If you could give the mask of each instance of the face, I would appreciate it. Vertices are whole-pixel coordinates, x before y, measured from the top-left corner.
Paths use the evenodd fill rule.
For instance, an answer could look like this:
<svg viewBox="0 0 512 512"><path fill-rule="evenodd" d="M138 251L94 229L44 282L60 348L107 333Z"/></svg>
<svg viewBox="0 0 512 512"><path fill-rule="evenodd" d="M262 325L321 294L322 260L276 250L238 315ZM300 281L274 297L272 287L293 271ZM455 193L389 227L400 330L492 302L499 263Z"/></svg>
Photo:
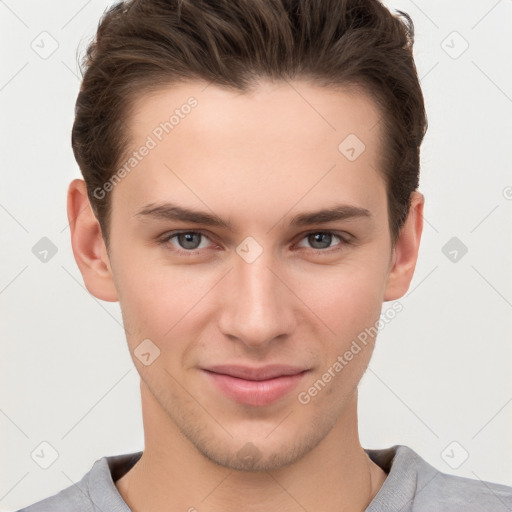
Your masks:
<svg viewBox="0 0 512 512"><path fill-rule="evenodd" d="M361 93L331 90L303 82L262 83L250 93L241 94L197 82L171 87L140 99L129 120L133 150L138 150L137 162L112 190L110 267L121 308L133 361L157 408L208 459L235 469L265 469L281 467L298 460L320 443L343 416L354 413L346 408L370 360L375 341L370 336L350 360L344 357L360 334L377 323L385 297L393 252L389 233L385 184L379 169L379 114L371 99ZM164 124L178 108L171 128Z"/></svg>

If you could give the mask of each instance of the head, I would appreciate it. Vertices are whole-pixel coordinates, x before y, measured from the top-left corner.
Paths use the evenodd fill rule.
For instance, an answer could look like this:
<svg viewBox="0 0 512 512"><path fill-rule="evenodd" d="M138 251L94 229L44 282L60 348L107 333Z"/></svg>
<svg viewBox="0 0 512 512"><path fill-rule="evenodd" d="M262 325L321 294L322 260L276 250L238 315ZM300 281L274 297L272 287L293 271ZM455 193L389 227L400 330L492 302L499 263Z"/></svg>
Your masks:
<svg viewBox="0 0 512 512"><path fill-rule="evenodd" d="M72 136L73 149L84 178L70 184L68 206L74 254L89 292L101 299L120 302L129 347L150 404L203 455L217 463L239 469L265 469L293 463L322 442L341 418L349 418L359 381L367 368L376 339L375 328L384 302L402 297L413 276L421 234L423 198L418 191L420 145L427 127L423 99L412 55L413 25L405 13L393 15L376 0L323 0L318 2L257 0L207 2L138 0L116 4L102 17L95 41L88 47ZM241 403L219 390L209 370L218 365L239 365L253 368L276 364L293 366L304 371L293 391L267 403ZM362 332L371 332L355 351L353 343ZM339 357L351 349L354 355L339 368ZM259 456L243 457L250 446ZM305 394L320 379L325 385ZM153 354L144 364L140 351ZM286 412L295 412L276 429Z"/></svg>

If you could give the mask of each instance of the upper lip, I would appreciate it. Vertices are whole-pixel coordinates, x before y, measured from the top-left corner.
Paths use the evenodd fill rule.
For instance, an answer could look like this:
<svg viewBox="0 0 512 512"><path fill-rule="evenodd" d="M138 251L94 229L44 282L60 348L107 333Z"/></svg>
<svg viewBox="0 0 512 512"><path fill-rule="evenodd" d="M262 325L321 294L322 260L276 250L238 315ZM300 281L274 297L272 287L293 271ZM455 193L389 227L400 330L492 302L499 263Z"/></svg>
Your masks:
<svg viewBox="0 0 512 512"><path fill-rule="evenodd" d="M202 369L212 372L248 380L258 381L270 379L282 376L296 375L308 370L307 368L287 365L269 365L257 368L244 366L232 365L218 365Z"/></svg>

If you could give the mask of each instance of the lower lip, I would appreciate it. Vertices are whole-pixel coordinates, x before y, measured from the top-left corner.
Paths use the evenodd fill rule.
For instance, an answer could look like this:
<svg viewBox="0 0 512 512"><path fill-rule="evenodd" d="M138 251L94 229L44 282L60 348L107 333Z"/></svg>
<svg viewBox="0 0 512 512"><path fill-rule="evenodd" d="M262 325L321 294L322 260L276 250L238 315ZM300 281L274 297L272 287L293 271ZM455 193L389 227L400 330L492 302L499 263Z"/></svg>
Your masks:
<svg viewBox="0 0 512 512"><path fill-rule="evenodd" d="M308 371L293 375L282 376L266 380L256 381L233 377L228 375L205 371L216 386L227 396L239 403L256 406L262 406L270 404L292 391Z"/></svg>

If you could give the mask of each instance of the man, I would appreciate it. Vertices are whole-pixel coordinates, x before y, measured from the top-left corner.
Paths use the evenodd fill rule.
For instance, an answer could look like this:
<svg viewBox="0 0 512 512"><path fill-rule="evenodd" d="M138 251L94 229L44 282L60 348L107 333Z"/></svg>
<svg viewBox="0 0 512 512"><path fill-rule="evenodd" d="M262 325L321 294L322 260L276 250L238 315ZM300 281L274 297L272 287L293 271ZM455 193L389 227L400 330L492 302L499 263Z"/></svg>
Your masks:
<svg viewBox="0 0 512 512"><path fill-rule="evenodd" d="M441 474L406 445L365 451L358 440L357 388L373 353L383 303L401 298L411 283L420 244L424 198L418 190L419 150L426 128L423 99L412 56L413 26L406 14L394 16L375 0L343 1L227 0L215 2L141 0L116 4L103 17L85 63L86 70L77 102L72 144L84 178L69 184L68 205L73 251L88 291L101 300L120 302L130 353L140 376L145 439L144 452L101 458L80 482L24 510L37 511L295 511L341 511L512 510L512 487Z"/></svg>

